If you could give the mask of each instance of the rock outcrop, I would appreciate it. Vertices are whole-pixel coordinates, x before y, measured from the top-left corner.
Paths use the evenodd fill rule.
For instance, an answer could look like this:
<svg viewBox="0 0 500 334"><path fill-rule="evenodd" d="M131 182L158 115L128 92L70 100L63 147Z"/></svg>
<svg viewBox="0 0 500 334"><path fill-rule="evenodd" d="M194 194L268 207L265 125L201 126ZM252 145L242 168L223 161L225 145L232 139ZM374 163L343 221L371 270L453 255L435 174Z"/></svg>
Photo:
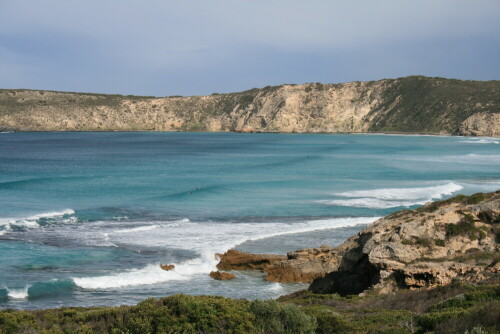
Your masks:
<svg viewBox="0 0 500 334"><path fill-rule="evenodd" d="M336 249L328 246L322 246L318 248L305 249L293 252L289 252L286 259L275 262L263 269L266 274L265 279L269 281L285 283L299 282L310 283L315 279L324 276L330 272L337 269L340 263L340 258Z"/></svg>
<svg viewBox="0 0 500 334"><path fill-rule="evenodd" d="M498 242L500 238L500 192L485 194L477 194L469 197L461 195L444 201L430 203L418 209L398 212L381 219L366 228L334 250L336 257L340 256L338 268L324 277L315 279L309 289L316 293L338 293L342 295L358 294L368 289L387 292L403 288L412 289L433 287L450 283L454 281L481 281L499 272L500 266L500 255Z"/></svg>
<svg viewBox="0 0 500 334"><path fill-rule="evenodd" d="M217 280L231 280L237 277L233 274L225 272L217 271L213 271L211 272L210 272L209 276Z"/></svg>
<svg viewBox="0 0 500 334"><path fill-rule="evenodd" d="M500 133L500 113L478 113L469 117L464 121L462 123L458 132L463 135L472 136L498 136Z"/></svg>
<svg viewBox="0 0 500 334"><path fill-rule="evenodd" d="M338 84L327 84L313 83L298 85L284 85L250 90L238 93L185 97L174 96L165 98L26 90L0 90L0 130L25 131L222 131L249 132L295 132L304 133L327 132L380 132L457 134L483 136L500 136L499 122L500 106L500 81L466 81L414 76L405 78Z"/></svg>
<svg viewBox="0 0 500 334"><path fill-rule="evenodd" d="M325 245L318 248L306 249L288 253L287 255L259 254L246 253L232 249L223 254L216 254L220 261L216 267L220 270L258 270L266 273L265 280L274 282L287 283L298 282L311 283L315 278L322 277L339 267L340 259L336 249Z"/></svg>
<svg viewBox="0 0 500 334"><path fill-rule="evenodd" d="M220 261L217 265L218 270L264 270L268 266L278 261L286 259L286 256L282 255L264 254L252 254L239 251L232 249L223 254L216 254L216 256Z"/></svg>
<svg viewBox="0 0 500 334"><path fill-rule="evenodd" d="M160 268L163 270L168 271L173 270L175 267L175 265L171 264L163 265L165 264L160 264Z"/></svg>

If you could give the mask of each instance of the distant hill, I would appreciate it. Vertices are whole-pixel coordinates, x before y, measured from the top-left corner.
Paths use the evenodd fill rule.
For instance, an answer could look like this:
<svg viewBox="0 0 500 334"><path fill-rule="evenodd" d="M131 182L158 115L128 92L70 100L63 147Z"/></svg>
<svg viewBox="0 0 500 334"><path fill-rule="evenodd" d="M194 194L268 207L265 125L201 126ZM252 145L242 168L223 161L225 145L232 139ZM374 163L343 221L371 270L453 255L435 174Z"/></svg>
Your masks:
<svg viewBox="0 0 500 334"><path fill-rule="evenodd" d="M272 86L235 93L185 97L149 97L60 92L35 90L0 90L0 130L25 131L197 131L331 133L340 132L376 132L500 136L500 81L467 81L417 76L396 79L338 84L308 83L310 84Z"/></svg>

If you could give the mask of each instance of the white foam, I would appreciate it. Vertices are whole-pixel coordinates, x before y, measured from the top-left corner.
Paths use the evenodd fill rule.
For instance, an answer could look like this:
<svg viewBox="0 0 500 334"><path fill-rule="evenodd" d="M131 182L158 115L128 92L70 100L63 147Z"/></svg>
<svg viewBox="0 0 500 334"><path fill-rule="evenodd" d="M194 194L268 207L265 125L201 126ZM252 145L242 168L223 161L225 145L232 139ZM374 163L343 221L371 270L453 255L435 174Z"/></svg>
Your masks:
<svg viewBox="0 0 500 334"><path fill-rule="evenodd" d="M433 200L440 199L447 195L450 195L464 188L462 186L452 182L446 184L437 186L429 187L399 188L387 188L344 192L333 194L337 197L344 197L344 199L321 200L317 202L329 205L366 208L382 208L405 207L416 205L421 205Z"/></svg>
<svg viewBox="0 0 500 334"><path fill-rule="evenodd" d="M154 224L160 226L153 229L143 229L133 234L115 232L109 236L114 243L156 246L160 245L171 248L179 248L193 250L199 254L198 258L180 263L175 263L175 268L170 271L163 271L158 264L151 264L142 268L113 273L104 276L84 277L72 277L75 284L86 289L114 289L129 286L154 284L176 280L190 280L196 275L206 275L211 271L216 269L217 260L214 254L223 252L244 242L263 239L277 236L365 224L369 224L379 217L363 217L361 218L339 218L319 220L313 220L297 223L274 222L264 223L221 223L209 222L197 223L184 220L184 224Z"/></svg>
<svg viewBox="0 0 500 334"><path fill-rule="evenodd" d="M40 228L39 222L40 219L52 219L61 218L72 215L76 212L71 209L64 209L66 210L43 213L21 218L0 218L0 226L2 226L6 229L2 232L5 232L11 230L11 226L18 226L26 228ZM63 219L58 219L58 223L73 223L77 221L77 217L71 216L73 217L67 217Z"/></svg>
<svg viewBox="0 0 500 334"><path fill-rule="evenodd" d="M10 288L12 289L7 289L8 293L8 297L9 297L13 299L24 299L28 298L28 290L30 286L29 285L23 288L17 289Z"/></svg>
<svg viewBox="0 0 500 334"><path fill-rule="evenodd" d="M455 183L451 182L446 184L437 186L429 187L398 188L388 188L343 192L335 194L336 196L356 198L357 197L362 197L375 198L385 200L412 200L424 198L441 198L445 195L450 195L455 192L462 189L463 187Z"/></svg>
<svg viewBox="0 0 500 334"><path fill-rule="evenodd" d="M140 285L146 285L164 282L171 280L176 280L189 279L189 277L183 277L183 275L174 270L168 272L163 270L157 265L149 265L140 269L134 269L123 272L111 274L111 275L92 277L76 278L72 278L76 285L85 289L114 289L127 286Z"/></svg>
<svg viewBox="0 0 500 334"><path fill-rule="evenodd" d="M474 139L459 141L463 143L482 144L500 144L500 141L496 139L490 138L482 138L478 139Z"/></svg>
<svg viewBox="0 0 500 334"><path fill-rule="evenodd" d="M451 155L429 156L418 156L410 157L398 158L399 160L414 161L424 162L441 163L451 163L458 166L460 164L479 165L496 164L500 163L500 155L490 154L482 154L468 153L470 154L458 155Z"/></svg>
<svg viewBox="0 0 500 334"><path fill-rule="evenodd" d="M273 291L279 291L283 290L283 288L282 284L275 282L276 283L269 284L268 289L268 290Z"/></svg>
<svg viewBox="0 0 500 334"><path fill-rule="evenodd" d="M407 207L415 205L422 205L429 201L391 201L379 199L371 198L355 198L357 199L339 200L326 200L316 201L319 203L334 206L355 207L360 208L375 208L380 209L400 207Z"/></svg>
<svg viewBox="0 0 500 334"><path fill-rule="evenodd" d="M117 233L128 233L144 231L152 230L160 227L160 225L145 225L147 226L142 226L128 229L124 229L115 231Z"/></svg>
<svg viewBox="0 0 500 334"><path fill-rule="evenodd" d="M158 228L173 227L179 226L181 224L190 222L190 220L186 218L169 222L160 224L155 224L151 225L151 224L135 227L133 228L116 230L115 233L129 233L145 231L153 230Z"/></svg>

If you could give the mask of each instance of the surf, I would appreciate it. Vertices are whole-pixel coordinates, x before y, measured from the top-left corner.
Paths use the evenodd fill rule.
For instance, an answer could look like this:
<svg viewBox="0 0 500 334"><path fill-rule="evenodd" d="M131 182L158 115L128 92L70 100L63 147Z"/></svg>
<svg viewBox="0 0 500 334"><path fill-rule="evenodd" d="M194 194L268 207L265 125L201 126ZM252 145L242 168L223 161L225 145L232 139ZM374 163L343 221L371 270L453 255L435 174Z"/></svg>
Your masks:
<svg viewBox="0 0 500 334"><path fill-rule="evenodd" d="M183 239L174 238L186 248L197 250L199 257L179 263L174 263L175 269L168 271L161 270L159 263L149 264L145 267L132 269L100 276L84 277L71 277L76 285L85 289L113 289L122 288L127 286L148 285L171 281L190 280L199 275L206 275L216 269L217 260L216 253L222 253L229 249L236 247L248 241L255 241L279 236L361 225L365 225L375 221L379 217L360 217L356 218L335 218L309 221L301 223L211 223L192 223L187 227L186 224L169 227L180 228L180 234L186 234ZM135 231L148 232L158 234L158 227L150 228L143 227L135 228ZM134 240L138 242L151 241L148 235L134 235ZM232 232L219 233L227 228L233 228ZM166 234L175 235L172 231L166 230ZM167 245L172 247L181 245L167 243ZM202 231L203 238L200 233L194 234L195 230ZM187 229L192 229L191 235L187 234ZM269 232L259 234L263 229ZM197 229L192 225L197 224Z"/></svg>
<svg viewBox="0 0 500 334"><path fill-rule="evenodd" d="M441 199L445 196L451 195L463 189L463 186L452 182L446 184L428 187L394 188L383 188L367 190L362 190L333 193L332 195L340 199L324 200L319 201L319 203L335 206L340 206L364 208L374 208L381 209L403 207L408 207L416 205L421 205L427 202Z"/></svg>

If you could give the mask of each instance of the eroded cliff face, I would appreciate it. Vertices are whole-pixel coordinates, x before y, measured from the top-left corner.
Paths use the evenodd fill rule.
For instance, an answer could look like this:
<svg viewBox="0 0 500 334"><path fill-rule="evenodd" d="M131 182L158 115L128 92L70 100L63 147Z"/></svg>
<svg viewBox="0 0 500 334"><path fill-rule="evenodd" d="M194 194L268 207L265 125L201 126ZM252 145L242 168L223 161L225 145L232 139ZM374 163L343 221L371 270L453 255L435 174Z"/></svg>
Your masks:
<svg viewBox="0 0 500 334"><path fill-rule="evenodd" d="M273 132L389 132L457 134L499 136L498 116L500 112L500 83L495 81L489 82L473 82L421 77L408 77L399 79L383 80L372 82L356 82L341 84L323 84L285 85L251 90L239 93L186 97L169 97L163 98L21 90L0 90L0 129L20 131L198 131Z"/></svg>
<svg viewBox="0 0 500 334"><path fill-rule="evenodd" d="M398 212L377 221L335 249L338 258L336 269L324 277L318 278L311 283L310 290L317 293L338 293L342 295L358 294L368 289L374 289L382 293L402 289L430 288L458 281L479 282L500 273L500 251L498 242L500 237L500 192L485 194L477 194L470 197L460 196L440 202L431 203L416 210L409 210Z"/></svg>

